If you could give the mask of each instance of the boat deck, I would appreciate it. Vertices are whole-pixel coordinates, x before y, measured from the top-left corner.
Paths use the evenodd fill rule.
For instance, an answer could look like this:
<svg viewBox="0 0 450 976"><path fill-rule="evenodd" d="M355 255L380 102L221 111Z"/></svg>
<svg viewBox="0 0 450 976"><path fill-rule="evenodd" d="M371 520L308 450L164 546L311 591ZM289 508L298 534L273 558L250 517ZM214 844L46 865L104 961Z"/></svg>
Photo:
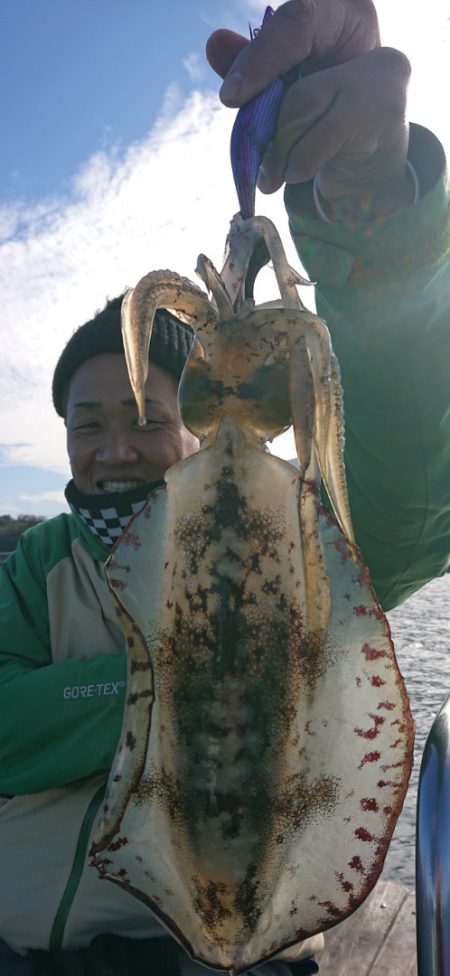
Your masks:
<svg viewBox="0 0 450 976"><path fill-rule="evenodd" d="M402 885L391 882L380 881L361 907L345 921L327 933L325 951L317 958L320 965L320 976L417 976L416 953L416 911L414 891Z"/></svg>

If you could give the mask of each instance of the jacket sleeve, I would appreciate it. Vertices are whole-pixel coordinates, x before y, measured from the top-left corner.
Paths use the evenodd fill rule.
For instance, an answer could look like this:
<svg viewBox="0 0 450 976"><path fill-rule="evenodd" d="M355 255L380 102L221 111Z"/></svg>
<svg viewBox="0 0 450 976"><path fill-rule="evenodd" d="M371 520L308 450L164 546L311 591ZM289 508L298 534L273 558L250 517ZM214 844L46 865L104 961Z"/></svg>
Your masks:
<svg viewBox="0 0 450 976"><path fill-rule="evenodd" d="M1 567L0 586L0 793L6 795L35 793L62 786L110 767L119 737L123 712L126 669L125 655L100 654L86 660L69 659L56 663L51 662L45 578L27 549L26 541L21 539L15 554Z"/></svg>
<svg viewBox="0 0 450 976"><path fill-rule="evenodd" d="M350 502L356 537L370 571L375 590L385 611L391 609L433 578L446 572L450 559L450 270L448 202L443 149L434 137L421 127L411 126L410 159L419 175L422 196L415 205L374 223L343 224L321 221L306 214L311 189L300 185L287 188L286 199L292 235L302 261L311 279L316 281L316 309L328 324L342 374L346 431L346 462Z"/></svg>

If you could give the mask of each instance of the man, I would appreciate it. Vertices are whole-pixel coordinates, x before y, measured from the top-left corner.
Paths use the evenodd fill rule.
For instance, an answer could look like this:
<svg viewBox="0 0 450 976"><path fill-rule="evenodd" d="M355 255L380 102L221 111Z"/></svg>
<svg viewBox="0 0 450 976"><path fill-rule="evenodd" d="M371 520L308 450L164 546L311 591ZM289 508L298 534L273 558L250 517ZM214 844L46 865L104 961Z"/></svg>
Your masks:
<svg viewBox="0 0 450 976"><path fill-rule="evenodd" d="M409 142L404 110L407 64L400 54L380 48L375 10L367 0L293 0L281 7L252 44L226 31L213 34L207 54L222 75L235 63L243 81L242 94L225 100L238 105L300 61L304 77L286 91L275 139L264 164L264 188L269 191L287 181L286 199L294 237L310 276L317 281L317 303L330 328L342 370L346 408L348 481L356 533L385 610L395 605L449 565L450 461L448 362L448 232L442 150L430 134L413 128L409 144L410 164L418 175L420 193L405 161ZM141 905L113 885L99 881L86 863L86 850L121 727L125 666L121 638L103 578L103 562L130 514L159 486L168 465L196 449L195 439L184 428L176 407L176 385L187 350L185 330L161 312L162 355L153 346L148 384L150 430L138 430L118 337L118 299L81 334L76 333L54 374L54 397L57 410L66 420L73 481L66 492L73 511L28 532L4 570L0 591L0 707L3 721L0 748L0 790L6 798L0 812L0 857L4 881L0 886L0 937L5 943L0 973L25 972L94 972L101 964L108 973L167 971L188 963ZM18 961L16 953L31 949L45 952ZM316 972L313 962L304 961L303 972Z"/></svg>

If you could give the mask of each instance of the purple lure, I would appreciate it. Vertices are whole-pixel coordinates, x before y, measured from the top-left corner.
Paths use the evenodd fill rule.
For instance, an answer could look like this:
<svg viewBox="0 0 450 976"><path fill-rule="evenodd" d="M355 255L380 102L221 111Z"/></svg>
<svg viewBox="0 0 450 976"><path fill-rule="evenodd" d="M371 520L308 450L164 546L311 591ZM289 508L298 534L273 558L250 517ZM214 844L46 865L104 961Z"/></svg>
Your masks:
<svg viewBox="0 0 450 976"><path fill-rule="evenodd" d="M263 91L239 109L233 126L230 149L232 170L238 198L241 215L245 220L255 215L255 194L258 175L262 160L273 136L275 129L281 101L288 85L293 79L290 71L287 76L276 79ZM273 8L267 6L263 20L262 27L254 31L250 30L251 40L263 28L265 23L274 13Z"/></svg>

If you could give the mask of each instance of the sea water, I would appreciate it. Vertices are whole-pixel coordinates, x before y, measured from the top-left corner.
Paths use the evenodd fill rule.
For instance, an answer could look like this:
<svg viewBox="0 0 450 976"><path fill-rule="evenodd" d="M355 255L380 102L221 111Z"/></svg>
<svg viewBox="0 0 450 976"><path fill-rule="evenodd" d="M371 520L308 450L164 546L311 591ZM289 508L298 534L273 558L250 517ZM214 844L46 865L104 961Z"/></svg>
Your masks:
<svg viewBox="0 0 450 976"><path fill-rule="evenodd" d="M426 740L434 718L450 693L450 574L430 583L401 606L388 614L389 621L399 666L404 678L416 726L415 759L409 787L403 810L399 819L386 860L382 876L384 880L391 880L415 887L415 837L417 792L420 764Z"/></svg>

